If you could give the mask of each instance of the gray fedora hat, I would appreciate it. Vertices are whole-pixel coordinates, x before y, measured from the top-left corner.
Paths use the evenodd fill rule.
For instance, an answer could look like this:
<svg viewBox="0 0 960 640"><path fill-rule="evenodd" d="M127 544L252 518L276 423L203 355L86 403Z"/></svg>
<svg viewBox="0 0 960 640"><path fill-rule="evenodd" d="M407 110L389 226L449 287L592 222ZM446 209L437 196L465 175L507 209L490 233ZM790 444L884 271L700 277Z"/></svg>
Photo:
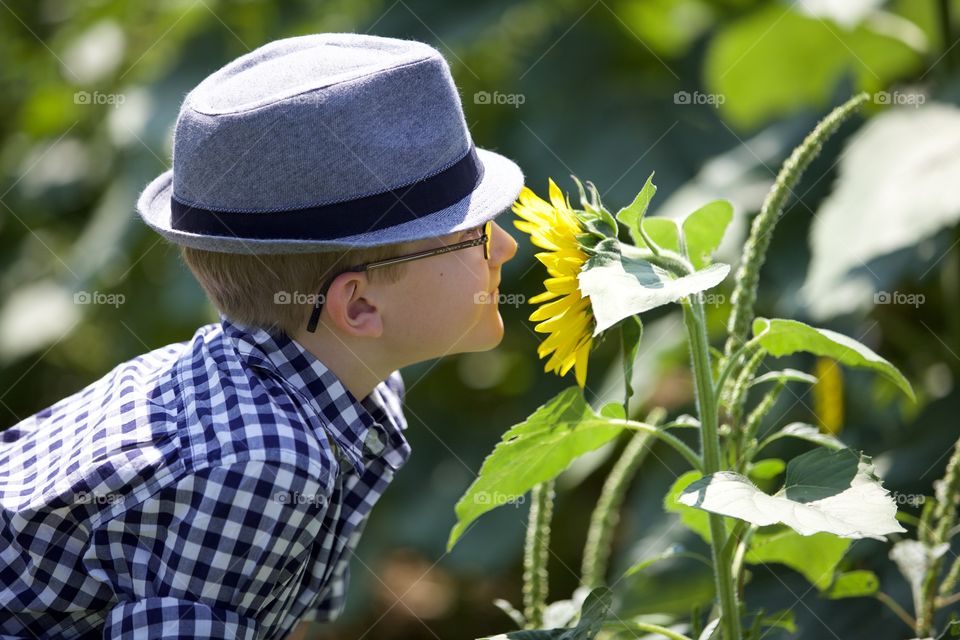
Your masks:
<svg viewBox="0 0 960 640"><path fill-rule="evenodd" d="M147 224L172 242L196 248L229 253L300 253L375 246L444 235L483 224L508 208L521 190L524 176L516 164L499 154L474 146L464 118L459 95L443 55L428 45L414 41L348 33L310 35L274 41L235 60L210 75L185 97L174 130L173 167L150 183L138 198L137 211Z"/></svg>

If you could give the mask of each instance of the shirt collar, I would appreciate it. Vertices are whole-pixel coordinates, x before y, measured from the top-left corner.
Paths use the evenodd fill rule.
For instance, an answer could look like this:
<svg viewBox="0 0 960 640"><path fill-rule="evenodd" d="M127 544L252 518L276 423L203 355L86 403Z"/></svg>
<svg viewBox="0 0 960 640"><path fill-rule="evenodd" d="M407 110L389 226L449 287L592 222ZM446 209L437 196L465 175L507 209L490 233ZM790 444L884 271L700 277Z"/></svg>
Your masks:
<svg viewBox="0 0 960 640"><path fill-rule="evenodd" d="M220 313L220 318L224 333L232 342L241 359L249 365L273 370L305 397L328 427L326 434L333 438L341 455L347 459L360 475L366 467L365 459L381 455L394 470L401 465L409 453L409 447L399 430L405 426L401 417L394 417L393 411L400 408L387 405L382 387L387 387L383 381L361 402L345 387L336 375L315 356L283 333L274 334L262 329L239 323ZM387 417L388 425L379 424L370 413L379 408Z"/></svg>

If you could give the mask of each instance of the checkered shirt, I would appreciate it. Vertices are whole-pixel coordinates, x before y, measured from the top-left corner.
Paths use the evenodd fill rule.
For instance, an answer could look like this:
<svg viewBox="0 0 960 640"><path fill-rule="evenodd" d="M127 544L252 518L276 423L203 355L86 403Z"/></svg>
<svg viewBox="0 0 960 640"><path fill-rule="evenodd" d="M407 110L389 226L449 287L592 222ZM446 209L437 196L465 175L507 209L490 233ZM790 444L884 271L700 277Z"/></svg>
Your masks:
<svg viewBox="0 0 960 640"><path fill-rule="evenodd" d="M342 613L350 572L349 563L369 512L410 453L401 404L405 387L397 371L359 402L327 367L293 340L221 318L221 322L200 327L191 340L160 348L122 364L81 391L0 432L0 638L178 638L283 639L302 620L330 621Z"/></svg>

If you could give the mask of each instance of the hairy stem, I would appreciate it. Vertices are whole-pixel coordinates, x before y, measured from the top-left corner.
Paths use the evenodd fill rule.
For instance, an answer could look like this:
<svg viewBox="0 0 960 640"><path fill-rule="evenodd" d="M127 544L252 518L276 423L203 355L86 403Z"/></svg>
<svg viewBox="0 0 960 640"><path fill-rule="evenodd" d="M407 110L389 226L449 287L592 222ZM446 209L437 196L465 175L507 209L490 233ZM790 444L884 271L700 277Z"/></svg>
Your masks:
<svg viewBox="0 0 960 640"><path fill-rule="evenodd" d="M773 232L788 199L804 171L819 153L823 144L838 128L842 123L868 100L867 93L861 93L835 109L825 117L793 152L784 163L758 214L753 221L749 237L744 247L743 257L735 279L735 287L732 297L733 308L728 323L728 337L725 347L725 358L729 358L745 342L749 326L754 317L754 310L760 269L763 265Z"/></svg>
<svg viewBox="0 0 960 640"><path fill-rule="evenodd" d="M524 613L527 629L537 629L542 626L544 610L548 593L548 578L547 565L549 554L550 526L554 499L554 480L535 485L531 492L531 503L525 545L523 582Z"/></svg>
<svg viewBox="0 0 960 640"><path fill-rule="evenodd" d="M581 575L581 585L592 588L604 584L611 550L611 542L614 530L619 521L620 509L627 491L637 470L647 454L652 440L652 435L638 430L631 439L606 479L600 497L592 514L583 555ZM665 418L665 410L657 408L647 416L647 422L656 427Z"/></svg>
<svg viewBox="0 0 960 640"><path fill-rule="evenodd" d="M957 517L956 502L960 492L960 440L958 440L937 493L932 519L933 529L931 536L931 546L949 542L949 534ZM932 561L925 574L921 588L921 601L918 605L916 631L919 637L924 637L932 634L936 609L937 582L943 563L943 556Z"/></svg>

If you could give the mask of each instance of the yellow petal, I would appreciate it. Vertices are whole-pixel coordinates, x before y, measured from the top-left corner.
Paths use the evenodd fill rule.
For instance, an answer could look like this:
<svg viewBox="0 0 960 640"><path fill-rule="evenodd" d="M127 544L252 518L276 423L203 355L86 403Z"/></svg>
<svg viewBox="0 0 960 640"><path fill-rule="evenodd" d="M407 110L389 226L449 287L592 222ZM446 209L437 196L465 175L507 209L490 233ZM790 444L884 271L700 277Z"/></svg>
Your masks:
<svg viewBox="0 0 960 640"><path fill-rule="evenodd" d="M559 296L563 294L550 291L546 291L531 298L528 301L529 304L538 304L545 301L550 300Z"/></svg>
<svg viewBox="0 0 960 640"><path fill-rule="evenodd" d="M592 343L592 337L588 337L581 347L577 349L576 355L575 376L580 389L584 388L587 374L587 369L589 353Z"/></svg>

